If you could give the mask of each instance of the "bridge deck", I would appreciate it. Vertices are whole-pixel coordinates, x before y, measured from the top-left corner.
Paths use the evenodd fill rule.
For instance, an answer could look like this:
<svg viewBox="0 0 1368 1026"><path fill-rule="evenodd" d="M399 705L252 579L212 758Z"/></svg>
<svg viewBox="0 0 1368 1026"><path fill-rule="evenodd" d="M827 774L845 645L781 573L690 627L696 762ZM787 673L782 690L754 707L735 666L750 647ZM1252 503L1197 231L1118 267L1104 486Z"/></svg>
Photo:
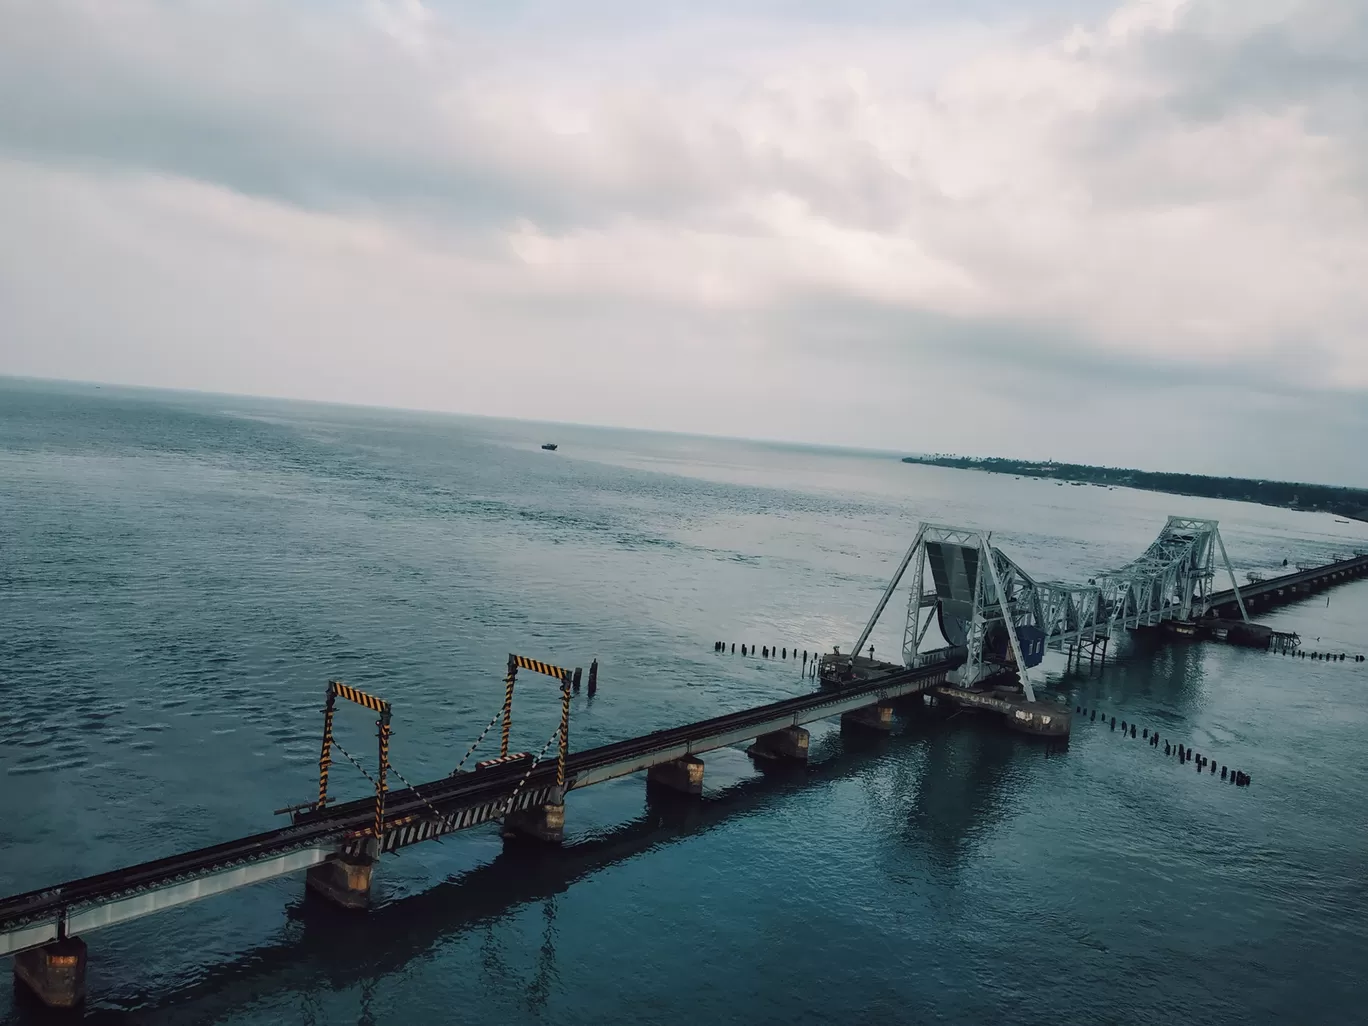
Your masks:
<svg viewBox="0 0 1368 1026"><path fill-rule="evenodd" d="M1239 591L1247 605L1251 600L1269 597L1276 598L1291 589L1311 589L1340 580L1368 575L1368 553L1321 566L1242 586ZM1228 589L1211 594L1209 605L1213 613L1225 607L1235 605L1234 590Z"/></svg>
<svg viewBox="0 0 1368 1026"><path fill-rule="evenodd" d="M50 942L62 934L76 935L304 869L363 844L372 822L375 801L369 797L300 816L289 826L0 900L0 956ZM778 730L823 719L889 699L917 693L943 681L952 661L894 673L874 681L792 698L572 754L567 761L567 789L577 789L689 755L709 751ZM516 765L491 767L387 794L385 851L501 818L525 768ZM556 788L556 766L546 762L532 771L512 808L525 808L552 799Z"/></svg>

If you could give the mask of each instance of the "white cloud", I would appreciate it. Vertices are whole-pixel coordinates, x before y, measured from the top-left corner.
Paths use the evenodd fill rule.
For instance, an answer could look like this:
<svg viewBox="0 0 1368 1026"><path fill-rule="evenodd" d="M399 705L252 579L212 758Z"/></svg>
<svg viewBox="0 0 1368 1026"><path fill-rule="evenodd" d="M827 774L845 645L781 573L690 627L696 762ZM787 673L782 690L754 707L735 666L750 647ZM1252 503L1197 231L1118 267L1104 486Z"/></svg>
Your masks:
<svg viewBox="0 0 1368 1026"><path fill-rule="evenodd" d="M535 11L513 25L483 23L414 1L315 6L79 0L0 0L0 369L499 412L498 384L515 376L544 416L953 450L998 437L955 425L954 404L990 396L1021 446L1054 436L1056 412L1010 405L977 360L1021 375L1066 374L1104 381L1214 380L1227 373L1242 389L1368 392L1368 223L1365 158L1364 20L1321 0L1132 0L1090 22L1044 30L1031 21L805 21L745 12L576 30ZM861 426L818 424L810 412L843 362L880 386L837 401ZM1163 399L1148 394L1113 405L1118 433L1143 425ZM910 402L924 402L938 444L903 426Z"/></svg>

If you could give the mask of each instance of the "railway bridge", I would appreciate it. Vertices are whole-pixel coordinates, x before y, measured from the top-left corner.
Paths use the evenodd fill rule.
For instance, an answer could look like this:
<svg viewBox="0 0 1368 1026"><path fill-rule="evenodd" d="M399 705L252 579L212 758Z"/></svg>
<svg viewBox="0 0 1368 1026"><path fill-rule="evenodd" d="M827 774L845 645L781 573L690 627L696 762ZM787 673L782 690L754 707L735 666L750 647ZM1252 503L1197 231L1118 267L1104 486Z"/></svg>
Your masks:
<svg viewBox="0 0 1368 1026"><path fill-rule="evenodd" d="M965 649L966 661L952 672L952 683L969 688L1008 669L1017 672L1027 702L1035 702L1033 678L1047 648L1064 652L1074 659L1095 658L1119 632L1170 625L1180 633L1208 633L1206 626L1231 617L1248 626L1250 608L1265 610L1349 580L1368 576L1368 552L1357 552L1322 566L1302 566L1292 573L1239 586L1216 520L1170 516L1157 537L1138 558L1079 583L1039 580L992 542L992 535L972 528L922 523L852 651L851 658L860 653L906 573L913 570L903 637L903 662L915 667L933 622L946 643ZM1230 588L1215 591L1214 582L1223 570ZM1247 632L1267 644L1271 631Z"/></svg>
<svg viewBox="0 0 1368 1026"><path fill-rule="evenodd" d="M295 872L304 872L307 888L344 907L366 907L374 868L381 854L491 822L499 822L506 840L561 841L568 792L645 770L647 787L693 795L702 792L704 753L754 738L749 753L762 762L806 760L809 723L836 716L850 729L890 729L892 704L903 698L962 696L970 706L999 701L978 689L981 682L1014 668L1028 704L1037 704L1033 680L1045 649L1097 652L1117 630L1197 623L1235 609L1246 620L1248 605L1288 601L1340 581L1368 575L1368 553L1239 588L1215 521L1173 517L1139 558L1078 585L1037 580L976 529L923 523L849 656L822 656L823 690L577 752L569 751L570 713L582 672L510 654L501 705L450 775L415 786L398 774L389 757L393 709L387 700L333 680L327 685L317 799L287 810L288 826L0 899L0 955L13 955L16 979L51 1007L78 1005L85 995L86 934ZM355 763L333 734L340 701L375 713L378 745L373 797L336 804L328 793L334 753ZM510 751L514 691L521 671L550 678L559 686L561 716L557 728L536 753ZM908 569L914 570L900 665L857 657ZM494 727L499 726L499 755L464 767ZM927 650L930 623L935 622L948 646ZM1218 556L1232 587L1214 592ZM590 669L589 692L594 690L596 665ZM391 790L391 774L405 786Z"/></svg>
<svg viewBox="0 0 1368 1026"><path fill-rule="evenodd" d="M526 838L552 843L562 840L567 792L645 770L648 787L687 794L701 794L704 766L698 755L754 738L750 753L759 760L806 761L809 723L840 715L843 726L879 728L891 703L945 683L956 656L948 650L914 668L900 668L838 691L820 691L574 753L568 751L569 710L578 672L511 655L503 706L480 737L502 723L500 754L465 772L463 768L480 739L449 777L390 791L387 778L395 771L388 758L392 711L389 702L338 682L328 683L317 800L289 810L290 825L204 848L0 899L0 955L13 954L16 979L50 1007L70 1007L84 1000L88 933L282 876L304 871L308 888L343 907L362 908L368 904L373 870L380 854L498 820L508 841ZM351 701L375 713L380 757L374 797L333 805L327 794L333 752L341 748L332 732L337 700ZM562 722L538 754L509 751L513 690L519 668L552 676L561 686Z"/></svg>
<svg viewBox="0 0 1368 1026"><path fill-rule="evenodd" d="M1275 606L1298 600L1348 581L1368 577L1368 551L1358 551L1349 556L1340 556L1328 564L1320 566L1299 566L1295 572L1265 580L1251 581L1237 591L1225 590L1211 594L1209 601L1209 615L1213 617L1229 617L1236 614L1238 597L1250 610L1266 610Z"/></svg>

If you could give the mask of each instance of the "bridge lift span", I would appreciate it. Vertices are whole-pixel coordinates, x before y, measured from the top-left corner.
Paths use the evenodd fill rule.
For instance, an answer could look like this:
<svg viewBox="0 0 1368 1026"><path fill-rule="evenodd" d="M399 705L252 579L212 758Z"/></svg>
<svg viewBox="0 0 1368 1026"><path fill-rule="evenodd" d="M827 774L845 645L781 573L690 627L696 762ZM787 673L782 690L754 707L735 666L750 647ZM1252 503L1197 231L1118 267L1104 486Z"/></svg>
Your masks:
<svg viewBox="0 0 1368 1026"><path fill-rule="evenodd" d="M903 642L903 662L909 667L921 666L923 641L933 620L945 641L966 654L955 683L965 688L1007 668L1017 669L1027 701L1036 701L1030 671L1039 665L1047 648L1062 650L1102 645L1119 630L1199 619L1210 611L1218 551L1244 620L1248 617L1215 520L1170 517L1154 542L1136 560L1097 576L1084 585L1037 580L992 543L992 535L972 529L923 522L851 653L860 653L909 567L914 570ZM932 586L927 591L924 577L929 566Z"/></svg>

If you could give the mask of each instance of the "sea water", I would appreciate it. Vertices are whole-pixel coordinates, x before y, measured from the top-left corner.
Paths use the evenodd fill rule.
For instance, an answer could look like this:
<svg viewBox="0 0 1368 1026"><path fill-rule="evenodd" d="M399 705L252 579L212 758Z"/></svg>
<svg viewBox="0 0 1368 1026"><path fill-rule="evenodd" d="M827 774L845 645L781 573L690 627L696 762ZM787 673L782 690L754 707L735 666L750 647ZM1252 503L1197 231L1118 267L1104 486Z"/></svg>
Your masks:
<svg viewBox="0 0 1368 1026"><path fill-rule="evenodd" d="M315 796L324 686L336 677L394 703L393 765L413 783L448 774L499 706L507 653L600 670L598 694L575 698L571 746L580 749L811 690L792 651L847 650L923 519L979 527L1035 577L1078 581L1139 554L1171 514L1217 518L1236 569L1269 572L1365 547L1366 525L1252 505L906 465L896 455L229 397L0 380L0 893L25 891L282 825L271 811ZM886 741L842 736L835 723L814 724L808 771L761 777L739 747L708 754L705 798L694 807L648 807L640 776L571 794L565 848L536 857L504 852L494 825L408 849L377 869L373 910L349 916L305 899L302 878L286 878L89 935L90 1021L113 1023L1148 1023L1363 1023L1368 935L1368 663L1309 661L1212 644L1138 639L1114 647L1105 667L1068 674L1057 654L1042 667L1061 700L1153 729L1254 778L1240 789L1097 724L1077 721L1068 750L1058 753L970 717L909 722ZM1368 582L1354 583L1268 616L1314 651L1368 652ZM514 749L539 750L559 721L554 685L524 674L515 701ZM336 739L368 771L375 767L373 715L341 707ZM877 655L895 657L907 608L900 594L872 637ZM340 755L330 781L336 798L364 797L370 784ZM43 1022L43 1013L4 997L0 1021ZM789 648L789 659L741 657L740 644Z"/></svg>

